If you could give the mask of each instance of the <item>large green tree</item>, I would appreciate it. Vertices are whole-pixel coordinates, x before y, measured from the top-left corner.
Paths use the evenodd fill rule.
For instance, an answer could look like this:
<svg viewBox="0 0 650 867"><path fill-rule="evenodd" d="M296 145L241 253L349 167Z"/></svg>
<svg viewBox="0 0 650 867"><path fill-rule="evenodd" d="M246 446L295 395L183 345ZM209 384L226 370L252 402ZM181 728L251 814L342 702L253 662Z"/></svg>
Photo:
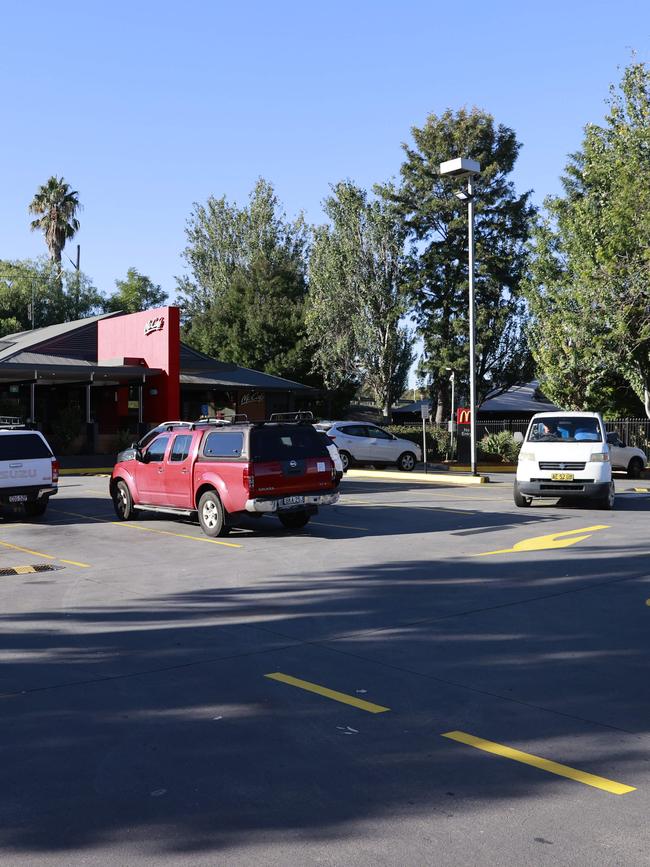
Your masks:
<svg viewBox="0 0 650 867"><path fill-rule="evenodd" d="M310 263L310 287L307 326L314 348L314 361L329 387L336 388L357 377L369 389L385 416L389 417L392 404L403 392L413 356L411 335L402 321L408 310L407 281L406 232L402 222L392 209L380 200L369 201L366 192L349 182L342 182L333 187L332 195L325 200L324 209L332 224L317 228Z"/></svg>
<svg viewBox="0 0 650 867"><path fill-rule="evenodd" d="M306 259L310 232L301 216L291 222L284 214L271 184L260 178L251 194L248 202L243 208L222 198L210 197L205 204L195 204L186 228L187 245L183 254L191 273L177 281L183 316L183 332L185 340L200 350L220 358L304 381L309 377L311 351L306 344L303 319L306 294Z"/></svg>
<svg viewBox="0 0 650 867"><path fill-rule="evenodd" d="M60 265L62 252L66 242L74 237L80 225L76 215L80 207L78 192L71 189L69 184L61 177L51 176L45 184L39 187L29 207L29 212L39 216L30 223L32 231L42 231L49 251L51 261Z"/></svg>
<svg viewBox="0 0 650 867"><path fill-rule="evenodd" d="M468 388L468 238L467 205L457 197L460 182L440 176L439 163L455 157L469 157L480 162L481 172L474 182L475 212L475 258L477 381L479 399L493 389L504 389L515 382L525 380L531 373L530 357L523 330L526 312L519 287L526 270L526 244L533 210L528 193L518 194L510 177L521 146L511 128L496 124L491 115L476 108L429 115L424 126L412 128L414 144L404 144L405 157L398 188L384 187L382 193L397 208L416 247L411 283L411 297L425 353L419 371L429 379L436 404L436 420L441 421L448 406L448 368L455 370L461 391Z"/></svg>
<svg viewBox="0 0 650 867"><path fill-rule="evenodd" d="M135 268L131 267L127 272L126 279L114 281L118 290L108 297L105 304L106 312L113 312L122 311L128 313L132 313L163 306L168 296L162 289L160 285L156 284L147 276L139 273Z"/></svg>
<svg viewBox="0 0 650 867"><path fill-rule="evenodd" d="M564 195L546 199L546 217L536 230L533 259L527 293L533 318L530 330L531 344L545 393L557 402L580 409L603 409L611 402L611 384L621 377L634 389L650 417L650 71L643 63L633 63L625 69L619 86L610 90L609 109L602 125L586 125L582 148L570 157L562 181Z"/></svg>
<svg viewBox="0 0 650 867"><path fill-rule="evenodd" d="M0 336L21 331L85 317L100 312L104 300L85 274L74 271L61 271L57 265L46 260L26 261L0 261Z"/></svg>

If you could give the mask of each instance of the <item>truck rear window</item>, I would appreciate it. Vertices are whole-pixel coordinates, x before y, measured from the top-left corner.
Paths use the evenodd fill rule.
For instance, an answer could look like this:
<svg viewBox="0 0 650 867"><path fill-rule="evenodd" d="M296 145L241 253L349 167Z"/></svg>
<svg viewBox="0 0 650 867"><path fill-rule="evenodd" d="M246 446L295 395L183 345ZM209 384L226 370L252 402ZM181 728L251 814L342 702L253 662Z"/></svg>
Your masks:
<svg viewBox="0 0 650 867"><path fill-rule="evenodd" d="M326 445L319 434L312 426L299 426L287 428L269 426L251 431L251 457L253 461L259 462L282 461L293 459L328 456Z"/></svg>
<svg viewBox="0 0 650 867"><path fill-rule="evenodd" d="M6 461L32 459L48 458L52 458L52 453L42 438L35 434L2 434L0 437L0 461Z"/></svg>

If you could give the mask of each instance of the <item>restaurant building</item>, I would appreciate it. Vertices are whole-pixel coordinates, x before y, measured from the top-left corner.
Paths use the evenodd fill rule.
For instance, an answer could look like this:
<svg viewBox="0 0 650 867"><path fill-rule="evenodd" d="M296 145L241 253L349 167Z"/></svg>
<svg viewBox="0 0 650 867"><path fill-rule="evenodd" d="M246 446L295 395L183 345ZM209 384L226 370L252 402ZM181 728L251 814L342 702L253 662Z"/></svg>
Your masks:
<svg viewBox="0 0 650 867"><path fill-rule="evenodd" d="M20 417L56 440L68 440L71 451L111 452L124 440L165 420L194 419L201 416L228 417L244 412L251 420L267 418L271 413L301 409L316 393L314 389L297 382L216 360L184 344L180 339L179 308L171 306L131 314L111 313L0 337L0 416Z"/></svg>

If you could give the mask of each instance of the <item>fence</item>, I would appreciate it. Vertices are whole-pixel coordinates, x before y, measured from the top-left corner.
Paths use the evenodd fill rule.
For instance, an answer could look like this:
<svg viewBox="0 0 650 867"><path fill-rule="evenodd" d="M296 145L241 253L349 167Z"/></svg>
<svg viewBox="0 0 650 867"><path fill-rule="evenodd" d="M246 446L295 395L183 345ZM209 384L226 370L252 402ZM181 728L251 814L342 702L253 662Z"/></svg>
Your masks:
<svg viewBox="0 0 650 867"><path fill-rule="evenodd" d="M622 441L627 445L639 448L648 453L650 449L650 418L631 418L623 419L605 420L606 432L617 432ZM512 419L499 421L477 421L477 439L479 440L488 433L493 433L509 429L512 433L519 431L525 434L529 423L529 419Z"/></svg>

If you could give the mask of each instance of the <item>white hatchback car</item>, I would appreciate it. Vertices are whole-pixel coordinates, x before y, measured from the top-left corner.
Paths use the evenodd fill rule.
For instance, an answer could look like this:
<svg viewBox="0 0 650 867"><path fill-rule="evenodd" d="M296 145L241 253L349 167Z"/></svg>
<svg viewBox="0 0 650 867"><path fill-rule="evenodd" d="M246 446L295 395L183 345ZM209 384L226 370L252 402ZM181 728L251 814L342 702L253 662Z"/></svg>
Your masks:
<svg viewBox="0 0 650 867"><path fill-rule="evenodd" d="M617 432L611 432L607 434L607 441L609 446L610 458L613 469L626 471L629 478L637 479L641 477L648 463L646 454L641 449L626 445L621 439Z"/></svg>
<svg viewBox="0 0 650 867"><path fill-rule="evenodd" d="M371 464L375 466L394 464L402 471L411 471L422 458L421 448L414 442L396 437L378 426L368 423L352 421L341 421L337 422L322 422L315 424L316 428L326 433L338 448L345 471L352 464Z"/></svg>

